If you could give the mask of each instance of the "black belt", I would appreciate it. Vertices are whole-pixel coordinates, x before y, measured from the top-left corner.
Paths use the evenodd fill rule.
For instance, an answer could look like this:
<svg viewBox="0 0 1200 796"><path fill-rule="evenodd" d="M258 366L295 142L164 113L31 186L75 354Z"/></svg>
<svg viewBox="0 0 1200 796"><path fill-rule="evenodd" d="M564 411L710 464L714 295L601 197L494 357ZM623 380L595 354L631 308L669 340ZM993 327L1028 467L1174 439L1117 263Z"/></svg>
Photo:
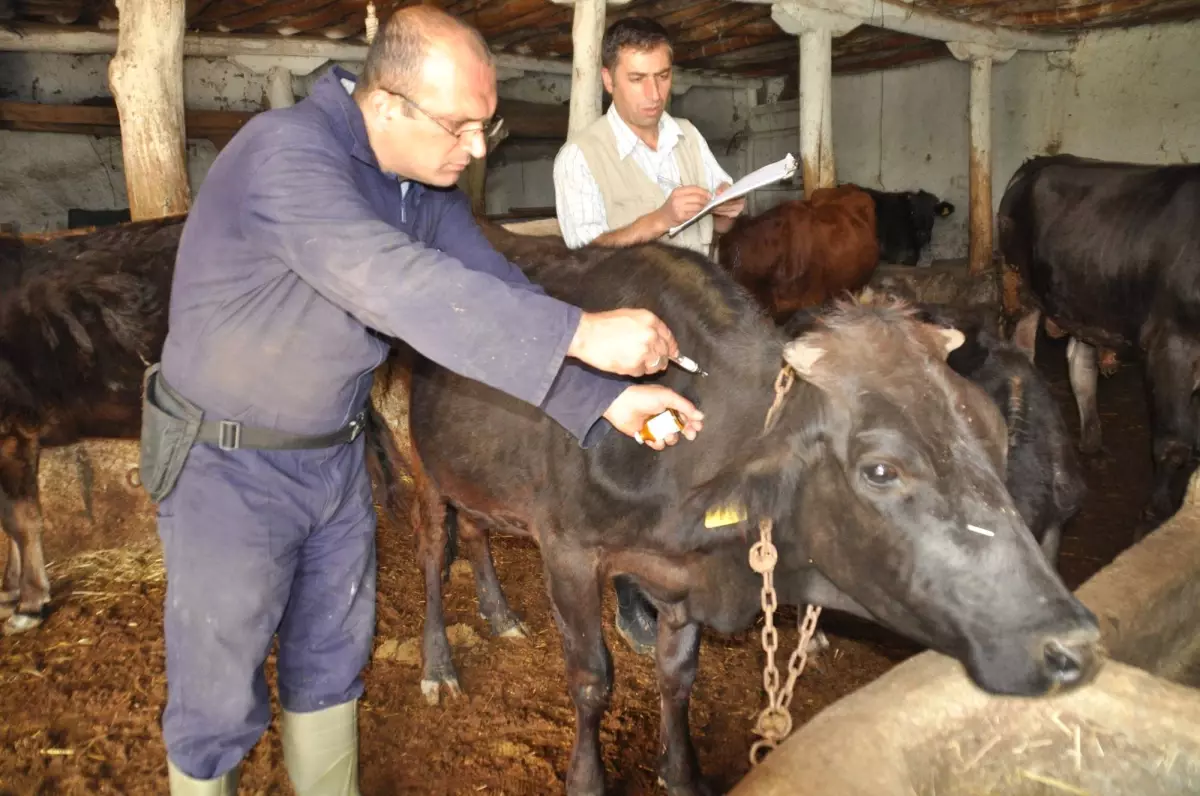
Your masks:
<svg viewBox="0 0 1200 796"><path fill-rule="evenodd" d="M243 426L240 422L227 420L217 421L208 421L201 423L197 442L215 444L223 450L244 449L262 449L285 450L315 449L353 442L363 432L366 422L366 413L364 409L348 424L339 430L319 435L299 435L272 429Z"/></svg>

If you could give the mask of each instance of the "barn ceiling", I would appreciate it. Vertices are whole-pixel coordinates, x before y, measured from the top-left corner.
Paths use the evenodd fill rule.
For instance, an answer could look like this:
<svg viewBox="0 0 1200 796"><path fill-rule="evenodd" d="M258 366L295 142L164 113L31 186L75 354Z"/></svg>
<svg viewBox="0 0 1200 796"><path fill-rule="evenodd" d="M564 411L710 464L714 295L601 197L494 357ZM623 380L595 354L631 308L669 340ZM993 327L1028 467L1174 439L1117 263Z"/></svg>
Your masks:
<svg viewBox="0 0 1200 796"><path fill-rule="evenodd" d="M797 38L782 32L770 19L770 6L710 0L633 0L626 5L610 8L609 20L628 15L652 16L664 24L674 37L678 65L745 76L794 75L798 58ZM913 5L956 19L1034 32L1069 33L1100 27L1127 26L1171 20L1200 18L1200 0L1072 0L1064 3L1051 0L912 0ZM187 0L189 30L208 32L256 33L340 39L363 37L366 0ZM571 7L540 0L426 0L477 26L498 52L569 61L571 56ZM834 71L842 74L920 62L949 56L943 43L865 25L833 41ZM118 14L114 0L0 0L0 18L80 27L113 27ZM378 0L376 7L382 21L397 7L413 4L402 0Z"/></svg>

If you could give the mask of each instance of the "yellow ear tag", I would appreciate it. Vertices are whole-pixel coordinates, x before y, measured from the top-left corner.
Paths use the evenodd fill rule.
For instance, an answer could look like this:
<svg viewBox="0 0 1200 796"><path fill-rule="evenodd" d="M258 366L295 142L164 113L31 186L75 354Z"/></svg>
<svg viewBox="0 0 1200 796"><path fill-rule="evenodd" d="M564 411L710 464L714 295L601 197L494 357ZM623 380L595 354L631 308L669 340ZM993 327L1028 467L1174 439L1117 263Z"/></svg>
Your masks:
<svg viewBox="0 0 1200 796"><path fill-rule="evenodd" d="M747 520L747 515L744 506L737 504L727 506L712 508L705 515L705 527L711 529L735 524Z"/></svg>

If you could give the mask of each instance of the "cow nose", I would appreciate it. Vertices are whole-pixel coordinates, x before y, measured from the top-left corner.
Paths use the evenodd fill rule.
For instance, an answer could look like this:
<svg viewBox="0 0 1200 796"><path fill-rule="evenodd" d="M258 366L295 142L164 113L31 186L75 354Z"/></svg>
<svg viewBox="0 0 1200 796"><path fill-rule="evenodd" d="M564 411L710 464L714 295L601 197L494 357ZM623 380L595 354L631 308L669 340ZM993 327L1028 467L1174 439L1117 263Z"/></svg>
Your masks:
<svg viewBox="0 0 1200 796"><path fill-rule="evenodd" d="M1098 659L1096 645L1098 634L1090 628L1046 638L1042 648L1045 672L1051 681L1060 686L1070 687L1081 685L1091 679L1097 667Z"/></svg>

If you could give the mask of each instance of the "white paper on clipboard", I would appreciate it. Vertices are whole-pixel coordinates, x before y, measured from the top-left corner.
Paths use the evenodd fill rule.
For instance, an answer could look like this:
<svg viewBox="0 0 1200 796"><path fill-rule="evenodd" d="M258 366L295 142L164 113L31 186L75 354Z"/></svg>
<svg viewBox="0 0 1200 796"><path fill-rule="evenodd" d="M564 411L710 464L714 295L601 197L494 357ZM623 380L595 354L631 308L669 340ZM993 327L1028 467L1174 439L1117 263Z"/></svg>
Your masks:
<svg viewBox="0 0 1200 796"><path fill-rule="evenodd" d="M794 174L797 168L797 161L790 153L780 160L760 168L738 180L719 197L712 200L692 217L686 221L668 230L668 235L672 237L709 212L715 207L729 200L738 198L752 191L789 178Z"/></svg>

